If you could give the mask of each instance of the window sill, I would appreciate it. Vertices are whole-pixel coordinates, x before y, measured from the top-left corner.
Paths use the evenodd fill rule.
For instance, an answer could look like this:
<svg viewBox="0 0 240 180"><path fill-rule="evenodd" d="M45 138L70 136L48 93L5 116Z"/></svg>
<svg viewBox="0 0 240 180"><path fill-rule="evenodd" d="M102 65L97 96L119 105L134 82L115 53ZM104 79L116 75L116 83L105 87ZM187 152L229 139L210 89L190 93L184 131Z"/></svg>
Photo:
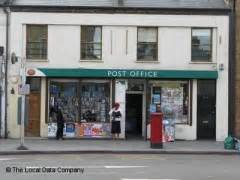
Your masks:
<svg viewBox="0 0 240 180"><path fill-rule="evenodd" d="M197 62L193 61L195 62L192 61L188 63L191 64L218 64L215 62L207 62L195 61Z"/></svg>
<svg viewBox="0 0 240 180"><path fill-rule="evenodd" d="M49 60L47 59L26 59L26 62L49 62Z"/></svg>
<svg viewBox="0 0 240 180"><path fill-rule="evenodd" d="M154 61L140 60L136 60L135 63L156 63L157 64L161 62L158 61Z"/></svg>
<svg viewBox="0 0 240 180"><path fill-rule="evenodd" d="M103 63L105 61L101 60L79 60L79 62L88 62L99 63Z"/></svg>
<svg viewBox="0 0 240 180"><path fill-rule="evenodd" d="M177 125L191 125L189 123L185 122L186 123L182 122L184 123L177 122L177 123L174 124Z"/></svg>

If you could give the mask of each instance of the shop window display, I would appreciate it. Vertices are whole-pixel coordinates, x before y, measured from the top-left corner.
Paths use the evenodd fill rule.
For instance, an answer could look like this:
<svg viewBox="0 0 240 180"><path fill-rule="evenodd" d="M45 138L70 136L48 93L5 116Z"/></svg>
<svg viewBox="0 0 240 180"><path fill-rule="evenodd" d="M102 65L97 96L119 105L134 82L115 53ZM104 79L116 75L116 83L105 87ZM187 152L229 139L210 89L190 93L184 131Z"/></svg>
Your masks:
<svg viewBox="0 0 240 180"><path fill-rule="evenodd" d="M161 109L164 114L164 118L174 122L175 124L178 123L187 124L188 122L188 97L188 83L177 83L172 86L173 87L169 86L170 87L166 86L161 88L161 95L162 93L161 102Z"/></svg>
<svg viewBox="0 0 240 180"><path fill-rule="evenodd" d="M50 80L49 87L49 116L48 133L48 137L54 137L56 133L56 115L55 111L58 106L62 111L65 122L64 133L64 137L77 137L81 138L88 137L111 137L110 130L109 116L108 113L110 109L110 82L98 82L97 80L93 82L86 82L78 80L73 81L63 80Z"/></svg>
<svg viewBox="0 0 240 180"><path fill-rule="evenodd" d="M110 101L109 83L82 83L81 88L81 102L80 106L81 112L81 121L86 122L109 122L109 117L108 113L110 110L110 104L109 99Z"/></svg>
<svg viewBox="0 0 240 180"><path fill-rule="evenodd" d="M187 81L155 81L157 82L152 82L151 105L161 105L161 110L164 114L164 118L166 119L170 119L176 123L187 124L189 121L189 82Z"/></svg>
<svg viewBox="0 0 240 180"><path fill-rule="evenodd" d="M189 111L190 107L190 90L189 92L190 87L190 83L187 81L155 81L151 83L152 88L151 97L150 112L157 112L161 111L163 114L163 120L165 135L167 141L173 141L174 139L175 124L190 124L190 120L191 120Z"/></svg>
<svg viewBox="0 0 240 180"><path fill-rule="evenodd" d="M56 122L56 117L54 111L55 113L56 108L60 108L63 114L64 118L66 122L77 122L78 120L78 104L77 87L77 82L59 82L51 81L50 84L50 91L49 104L50 116L49 118L50 122Z"/></svg>

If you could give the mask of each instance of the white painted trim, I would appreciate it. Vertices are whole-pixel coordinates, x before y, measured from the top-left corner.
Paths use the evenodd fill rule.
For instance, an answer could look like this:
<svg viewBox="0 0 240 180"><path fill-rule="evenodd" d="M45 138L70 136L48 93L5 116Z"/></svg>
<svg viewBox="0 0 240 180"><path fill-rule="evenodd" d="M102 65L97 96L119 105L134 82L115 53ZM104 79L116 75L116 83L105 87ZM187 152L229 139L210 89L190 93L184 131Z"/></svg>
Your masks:
<svg viewBox="0 0 240 180"><path fill-rule="evenodd" d="M194 134L193 135L192 140L197 140L197 80L193 80L192 85L192 126Z"/></svg>
<svg viewBox="0 0 240 180"><path fill-rule="evenodd" d="M48 137L48 124L46 122L46 117L49 117L47 116L46 115L46 108L50 109L49 108L49 103L46 103L46 97L47 95L46 88L48 88L47 91L49 91L48 84L48 83L47 79L42 77L41 80L41 95L40 112L40 136L43 137ZM47 102L49 102L49 98L48 96Z"/></svg>
<svg viewBox="0 0 240 180"><path fill-rule="evenodd" d="M136 60L135 63L149 63L156 64L160 63L159 60L154 61L142 60Z"/></svg>
<svg viewBox="0 0 240 180"><path fill-rule="evenodd" d="M81 14L63 13L45 13L23 12L12 12L12 19L13 19L12 23L18 22L22 24L38 24L61 25L101 25L106 26L104 25L117 26L152 26L179 27L211 27L213 28L218 26L218 21L224 19L228 19L228 16L223 16L205 15L207 16L199 15L154 15L138 14L137 16L134 14L98 14L96 17L96 14L91 14L85 13ZM124 21L121 20L124 19ZM195 21L192 20L195 19Z"/></svg>
<svg viewBox="0 0 240 180"><path fill-rule="evenodd" d="M82 63L86 62L93 63L103 63L105 62L101 59L102 60L81 60L80 58L79 62Z"/></svg>

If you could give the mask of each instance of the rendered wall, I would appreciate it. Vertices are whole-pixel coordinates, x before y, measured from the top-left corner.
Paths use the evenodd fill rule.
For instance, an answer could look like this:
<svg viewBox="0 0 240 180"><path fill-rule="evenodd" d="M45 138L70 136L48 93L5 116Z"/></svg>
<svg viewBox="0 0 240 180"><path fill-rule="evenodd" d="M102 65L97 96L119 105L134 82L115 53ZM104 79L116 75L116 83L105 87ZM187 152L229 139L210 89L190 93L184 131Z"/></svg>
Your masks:
<svg viewBox="0 0 240 180"><path fill-rule="evenodd" d="M1 111L0 120L1 126L0 133L0 137L4 137L5 133L5 100L4 81L5 83L4 74L4 70L3 65L4 57L0 57L0 82L1 90L0 97L1 95L0 108L0 113ZM4 9L0 9L0 46L3 46L4 48L5 53L6 51L6 20L6 16L3 10ZM4 55L5 57L5 54Z"/></svg>
<svg viewBox="0 0 240 180"><path fill-rule="evenodd" d="M48 24L48 61L27 61L27 67L34 68L40 67L57 68L94 68L105 69L109 68L144 69L201 70L218 70L219 65L223 64L224 70L219 72L219 77L217 81L216 124L216 140L224 140L228 133L228 38L228 16L172 15L162 15L106 14L75 14L53 13L12 13L11 24L11 52L15 52L19 56L25 59L26 24ZM96 62L84 61L80 60L80 25L102 25L102 42L103 47L102 52L102 61ZM191 27L209 27L213 28L213 62L209 63L191 63ZM158 62L137 62L136 52L137 48L137 26L155 26L159 27L158 36ZM196 124L192 127L178 127L177 134L184 139L196 139ZM11 137L17 137L19 132L12 130L16 128L16 117L12 115L8 118L11 123ZM11 65L9 77L18 75L19 65ZM15 95L11 100L8 112L10 112L15 109L16 101ZM193 103L194 107L193 110L193 119L196 118L196 98ZM196 81L193 94L197 95L196 88ZM181 132L185 133L179 134Z"/></svg>

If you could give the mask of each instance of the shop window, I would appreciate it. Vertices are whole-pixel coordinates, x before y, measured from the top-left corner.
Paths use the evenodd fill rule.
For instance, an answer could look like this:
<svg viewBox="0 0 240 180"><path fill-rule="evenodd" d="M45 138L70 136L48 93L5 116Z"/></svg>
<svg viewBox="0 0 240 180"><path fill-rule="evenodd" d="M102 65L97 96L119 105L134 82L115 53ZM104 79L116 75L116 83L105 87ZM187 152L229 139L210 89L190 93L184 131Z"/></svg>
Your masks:
<svg viewBox="0 0 240 180"><path fill-rule="evenodd" d="M110 84L108 83L82 83L81 86L81 101L80 105L81 113L80 111L81 121L84 122L109 122L109 116L108 114L110 110Z"/></svg>
<svg viewBox="0 0 240 180"><path fill-rule="evenodd" d="M36 59L40 60L43 59L47 59L47 43L48 29L47 25L27 25L26 28L26 34L27 32L26 38L27 36L26 45L26 58L29 59L33 60Z"/></svg>
<svg viewBox="0 0 240 180"><path fill-rule="evenodd" d="M193 28L192 31L192 48L191 52L192 56L192 61L208 62L212 61L212 29L199 29Z"/></svg>
<svg viewBox="0 0 240 180"><path fill-rule="evenodd" d="M138 28L137 43L137 60L140 61L156 61L157 59L158 48L157 46L158 42L157 37L158 39L158 29L156 28L148 27L146 28L140 27Z"/></svg>
<svg viewBox="0 0 240 180"><path fill-rule="evenodd" d="M60 108L63 114L66 123L73 122L80 122L84 123L93 122L109 122L109 116L108 114L110 110L110 82L79 82L78 80L74 81L62 80L50 80L49 97L49 122L56 122L56 109Z"/></svg>
<svg viewBox="0 0 240 180"><path fill-rule="evenodd" d="M78 107L79 102L79 98L77 94L77 87L78 83L76 82L68 82L54 81L50 81L50 85L49 92L50 90L49 101L49 121L52 122L56 122L56 110L57 108L61 109L62 113L63 113L64 119L67 122L77 122L79 121L78 117L78 113L79 105Z"/></svg>
<svg viewBox="0 0 240 180"><path fill-rule="evenodd" d="M163 112L164 121L165 120L169 122L169 123L178 124L191 124L190 101L190 83L187 81L156 81L151 83L152 84L151 103L150 107L150 111L155 112L159 111Z"/></svg>
<svg viewBox="0 0 240 180"><path fill-rule="evenodd" d="M98 26L82 26L81 29L81 59L84 60L101 60L102 56L102 27Z"/></svg>

